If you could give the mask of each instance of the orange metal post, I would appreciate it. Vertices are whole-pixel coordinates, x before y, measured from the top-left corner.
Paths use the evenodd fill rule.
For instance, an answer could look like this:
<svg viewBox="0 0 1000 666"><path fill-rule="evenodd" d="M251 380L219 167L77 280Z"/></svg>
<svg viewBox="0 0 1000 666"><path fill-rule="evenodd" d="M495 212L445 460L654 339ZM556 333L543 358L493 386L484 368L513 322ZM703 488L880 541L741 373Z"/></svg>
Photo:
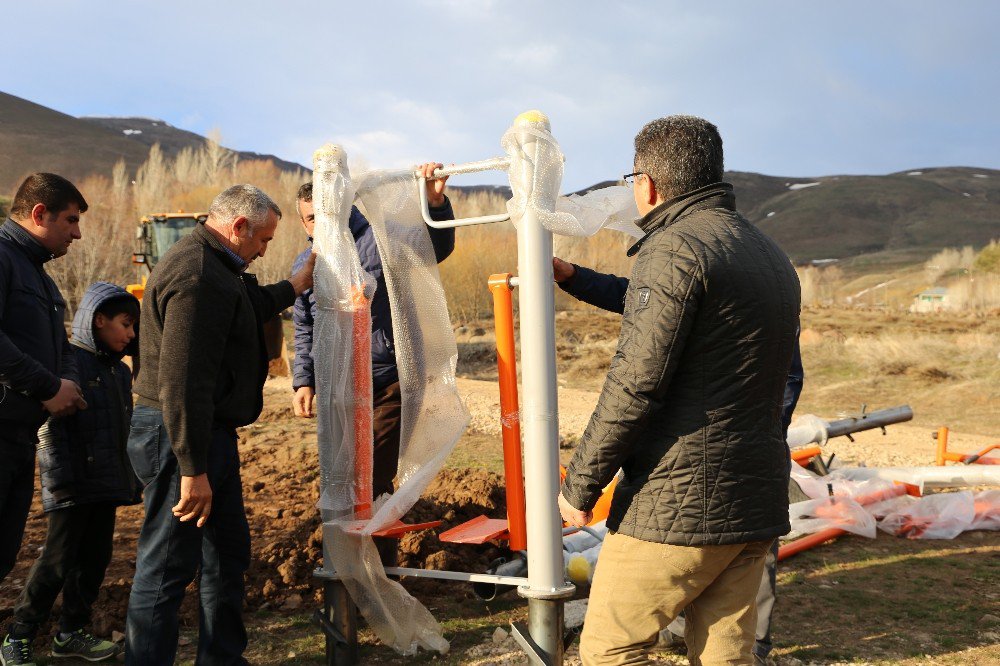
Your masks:
<svg viewBox="0 0 1000 666"><path fill-rule="evenodd" d="M525 495L519 420L519 407L515 350L511 274L492 274L487 283L493 296L496 337L497 363L500 389L501 418L509 537L509 546L512 551L527 549Z"/></svg>
<svg viewBox="0 0 1000 666"><path fill-rule="evenodd" d="M948 428L943 426L938 429L937 434L936 465L941 466L945 465L946 462L947 452Z"/></svg>
<svg viewBox="0 0 1000 666"><path fill-rule="evenodd" d="M355 476L355 510L358 518L370 518L373 498L373 466L372 391L371 356L371 325L370 304L364 293L362 286L355 286L352 293L353 325L352 329L353 347L352 353L354 406Z"/></svg>

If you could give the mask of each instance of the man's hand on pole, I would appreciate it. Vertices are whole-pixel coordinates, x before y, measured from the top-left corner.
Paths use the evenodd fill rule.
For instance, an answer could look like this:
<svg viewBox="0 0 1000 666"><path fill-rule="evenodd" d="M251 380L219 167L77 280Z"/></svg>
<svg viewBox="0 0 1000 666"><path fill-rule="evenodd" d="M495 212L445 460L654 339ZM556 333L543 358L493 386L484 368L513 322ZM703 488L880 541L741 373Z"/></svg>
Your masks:
<svg viewBox="0 0 1000 666"><path fill-rule="evenodd" d="M293 409L295 416L300 417L311 418L315 416L314 406L315 394L315 389L311 386L302 386L297 389L294 395L293 402Z"/></svg>
<svg viewBox="0 0 1000 666"><path fill-rule="evenodd" d="M431 207L441 207L445 202L445 195L444 193L448 176L440 177L435 177L434 174L435 169L442 168L444 164L433 162L429 162L420 166L418 170L426 179L426 185L428 202Z"/></svg>
<svg viewBox="0 0 1000 666"><path fill-rule="evenodd" d="M299 271L289 278L289 281L293 287L296 296L300 295L305 291L313 287L313 273L315 266L317 256L314 252L310 254L303 266Z"/></svg>
<svg viewBox="0 0 1000 666"><path fill-rule="evenodd" d="M86 409L88 405L84 399L81 389L77 383L68 379L62 378L60 381L60 387L57 392L52 398L42 401L43 406L53 417L60 417L72 415L79 410Z"/></svg>
<svg viewBox="0 0 1000 666"><path fill-rule="evenodd" d="M570 279L575 275L576 267L571 263L565 261L557 257L553 257L553 267L554 281L558 283L564 282Z"/></svg>
<svg viewBox="0 0 1000 666"><path fill-rule="evenodd" d="M593 515L591 511L581 511L572 506L564 497L561 493L558 496L558 505L563 521L569 525L575 527L583 527L590 523L593 519Z"/></svg>
<svg viewBox="0 0 1000 666"><path fill-rule="evenodd" d="M195 476L181 476L180 493L180 500L172 509L173 515L179 518L181 522L186 522L196 518L199 529L204 526L211 512L212 502L212 490L206 474Z"/></svg>

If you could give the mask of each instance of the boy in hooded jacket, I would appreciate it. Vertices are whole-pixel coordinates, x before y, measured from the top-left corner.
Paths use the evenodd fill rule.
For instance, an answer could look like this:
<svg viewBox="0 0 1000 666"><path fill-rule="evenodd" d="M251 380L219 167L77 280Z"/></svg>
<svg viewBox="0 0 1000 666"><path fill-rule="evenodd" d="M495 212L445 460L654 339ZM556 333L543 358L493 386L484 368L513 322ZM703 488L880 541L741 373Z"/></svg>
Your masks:
<svg viewBox="0 0 1000 666"><path fill-rule="evenodd" d="M139 503L141 489L126 452L132 408L131 373L122 357L136 354L140 305L136 298L117 285L99 281L88 288L75 315L71 340L88 409L64 418L50 417L39 432L38 454L43 506L49 520L45 547L30 572L27 582L17 603L8 636L3 641L2 666L33 664L30 646L40 626L47 620L56 597L62 592L63 602L58 631L53 641L52 655L63 657L77 656L92 662L116 657L118 645L93 636L85 630L112 554L117 506Z"/></svg>

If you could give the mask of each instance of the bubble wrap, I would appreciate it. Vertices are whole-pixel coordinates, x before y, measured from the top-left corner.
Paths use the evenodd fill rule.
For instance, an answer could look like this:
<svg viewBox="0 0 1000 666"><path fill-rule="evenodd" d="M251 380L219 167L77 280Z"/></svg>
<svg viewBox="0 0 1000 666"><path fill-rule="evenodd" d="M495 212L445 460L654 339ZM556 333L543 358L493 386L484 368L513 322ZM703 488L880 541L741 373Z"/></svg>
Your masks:
<svg viewBox="0 0 1000 666"><path fill-rule="evenodd" d="M569 236L592 236L603 228L621 231L638 238L643 235L636 223L638 212L631 189L621 186L614 186L591 191L583 195L557 196L562 181L564 158L558 143L550 132L540 127L526 127L522 125L509 128L501 140L501 145L511 161L509 175L512 197L507 206L511 219L517 224L527 209L532 209L543 226L554 234ZM533 155L524 149L524 143L531 143L535 146ZM557 202L554 211L545 204L553 199Z"/></svg>
<svg viewBox="0 0 1000 666"><path fill-rule="evenodd" d="M410 172L373 172L358 176L356 193L340 153L339 160L317 160L314 176L314 204L317 214L317 319L313 347L320 407L318 429L322 487L320 507L324 512L324 554L346 586L358 608L382 642L409 656L420 647L445 653L449 646L431 613L397 583L387 578L370 534L404 516L442 466L470 419L456 388L457 350L431 241L418 206L416 177ZM370 302L374 282L362 269L347 221L355 195L372 227L383 266L392 314L397 365L402 397L401 436L396 493L372 500Z"/></svg>
<svg viewBox="0 0 1000 666"><path fill-rule="evenodd" d="M321 482L320 508L324 520L352 516L359 505L371 504L372 437L371 428L372 406L370 341L371 325L370 300L375 288L375 280L362 268L348 223L355 190L346 167L346 156L337 146L326 145L314 154L313 199L316 221L314 244L317 260L314 275L314 292L317 309L313 332L317 405L317 429Z"/></svg>

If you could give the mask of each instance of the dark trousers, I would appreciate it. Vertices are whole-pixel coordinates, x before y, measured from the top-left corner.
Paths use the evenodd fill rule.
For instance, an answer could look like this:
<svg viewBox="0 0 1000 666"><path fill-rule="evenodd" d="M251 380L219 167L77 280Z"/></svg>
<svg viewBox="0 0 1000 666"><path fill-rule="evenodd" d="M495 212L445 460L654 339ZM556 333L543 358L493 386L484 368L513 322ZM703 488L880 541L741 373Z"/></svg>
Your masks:
<svg viewBox="0 0 1000 666"><path fill-rule="evenodd" d="M137 475L144 485L145 518L138 541L137 566L129 602L126 631L126 663L145 666L174 664L179 628L178 615L185 589L199 572L200 620L197 665L248 664L242 655L248 643L242 615L244 596L244 575L250 562L250 534L244 506L236 432L231 428L213 427L207 473L213 494L211 515L203 528L197 528L194 521L182 523L170 511L180 499L180 472L163 424L162 411L138 404L133 415L128 446L129 456Z"/></svg>
<svg viewBox="0 0 1000 666"><path fill-rule="evenodd" d="M108 503L92 503L49 511L47 536L43 551L32 567L26 585L14 609L14 620L9 631L12 637L33 639L39 628L48 618L55 601L61 590L63 599L59 630L68 633L84 628L90 622L92 605L96 600L112 555L116 510L116 505Z"/></svg>
<svg viewBox="0 0 1000 666"><path fill-rule="evenodd" d="M34 491L35 452L37 441L36 429L0 420L0 583L4 580L16 563Z"/></svg>
<svg viewBox="0 0 1000 666"><path fill-rule="evenodd" d="M393 481L397 473L400 447L402 402L400 385L398 381L373 394L373 500L386 493L392 494L394 490ZM395 566L397 561L397 539L375 537L374 541L384 566Z"/></svg>
<svg viewBox="0 0 1000 666"><path fill-rule="evenodd" d="M755 657L761 664L765 661L773 648L771 637L771 623L773 610L776 598L776 584L777 558L780 540L776 539L765 558L765 567L756 599L757 613L757 621L753 651Z"/></svg>

